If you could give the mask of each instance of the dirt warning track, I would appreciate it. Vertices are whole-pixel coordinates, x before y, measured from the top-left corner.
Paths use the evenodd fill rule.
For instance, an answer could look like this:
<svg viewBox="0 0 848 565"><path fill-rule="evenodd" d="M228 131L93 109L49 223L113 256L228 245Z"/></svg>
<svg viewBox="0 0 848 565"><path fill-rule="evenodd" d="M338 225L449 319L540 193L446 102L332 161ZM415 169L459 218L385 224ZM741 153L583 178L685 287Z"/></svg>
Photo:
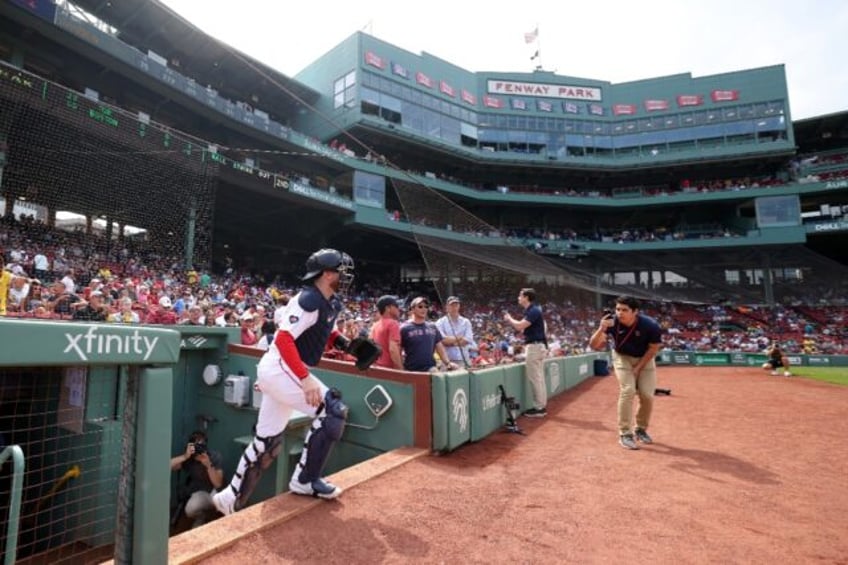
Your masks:
<svg viewBox="0 0 848 565"><path fill-rule="evenodd" d="M498 433L446 455L413 456L374 478L355 480L338 501L325 502L286 495L171 540L172 561L210 564L253 563L630 563L781 562L848 563L848 491L844 484L848 460L848 431L845 418L848 388L797 378L772 377L755 368L659 368L658 386L672 389L672 396L657 396L651 428L655 443L636 451L623 450L617 443L616 420L617 383L614 377L592 378L550 402L548 417L542 420L520 419L525 435ZM224 547L216 541L235 530L241 517L245 529L238 539ZM214 546L212 554L196 560L187 549ZM262 520L277 517L275 525L262 526Z"/></svg>

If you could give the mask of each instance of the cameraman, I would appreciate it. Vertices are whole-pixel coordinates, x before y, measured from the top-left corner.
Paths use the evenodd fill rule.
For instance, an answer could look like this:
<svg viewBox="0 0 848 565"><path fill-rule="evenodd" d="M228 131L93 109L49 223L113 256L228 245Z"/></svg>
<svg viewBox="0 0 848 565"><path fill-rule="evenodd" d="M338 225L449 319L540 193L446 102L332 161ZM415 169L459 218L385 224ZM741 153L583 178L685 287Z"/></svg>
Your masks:
<svg viewBox="0 0 848 565"><path fill-rule="evenodd" d="M224 485L223 472L221 468L221 455L216 451L207 449L207 433L197 430L190 435L185 452L171 459L171 471L185 470L187 476L184 484L178 486L178 505L175 520L179 517L179 513L184 509L185 515L193 520L192 528L206 523L209 514L216 512L212 500L212 494Z"/></svg>
<svg viewBox="0 0 848 565"><path fill-rule="evenodd" d="M611 343L613 364L619 385L618 414L619 442L623 448L632 450L639 449L636 440L646 444L654 443L647 431L651 416L656 385L656 369L655 358L661 347L661 327L654 319L639 312L640 303L631 296L616 297L615 312L606 312L590 339L590 347L597 351L605 350ZM632 428L633 402L638 393L639 408L636 414L636 429Z"/></svg>

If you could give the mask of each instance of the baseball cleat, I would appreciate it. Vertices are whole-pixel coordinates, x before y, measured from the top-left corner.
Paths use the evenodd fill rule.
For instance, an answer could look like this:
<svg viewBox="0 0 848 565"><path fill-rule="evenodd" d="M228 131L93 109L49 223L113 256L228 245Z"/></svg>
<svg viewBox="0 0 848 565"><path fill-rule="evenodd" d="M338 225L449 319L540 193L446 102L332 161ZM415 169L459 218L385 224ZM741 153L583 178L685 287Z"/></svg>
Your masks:
<svg viewBox="0 0 848 565"><path fill-rule="evenodd" d="M320 478L311 482L303 483L293 477L289 484L289 488L290 492L301 495L312 496L324 499L334 499L341 495L342 489Z"/></svg>
<svg viewBox="0 0 848 565"><path fill-rule="evenodd" d="M236 496L229 485L223 490L213 495L212 500L217 511L225 516L229 515L235 512L235 508Z"/></svg>

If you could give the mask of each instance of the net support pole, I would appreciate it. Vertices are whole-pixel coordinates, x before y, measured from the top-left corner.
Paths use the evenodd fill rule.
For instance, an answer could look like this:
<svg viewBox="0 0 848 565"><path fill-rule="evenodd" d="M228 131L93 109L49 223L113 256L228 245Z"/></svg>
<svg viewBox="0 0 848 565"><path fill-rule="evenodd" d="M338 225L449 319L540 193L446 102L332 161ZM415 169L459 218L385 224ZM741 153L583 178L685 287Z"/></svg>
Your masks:
<svg viewBox="0 0 848 565"><path fill-rule="evenodd" d="M115 563L120 565L132 563L133 541L133 515L135 484L136 442L136 433L139 381L138 369L130 366L125 378L126 386L122 418L122 442L118 488L114 559Z"/></svg>
<svg viewBox="0 0 848 565"><path fill-rule="evenodd" d="M185 233L185 269L189 270L193 268L193 256L195 237L197 210L197 199L192 197L187 212L186 228Z"/></svg>
<svg viewBox="0 0 848 565"><path fill-rule="evenodd" d="M771 267L771 263L768 253L764 255L763 277L762 282L764 290L764 298L767 305L771 307L775 306L774 290L773 285L773 276Z"/></svg>

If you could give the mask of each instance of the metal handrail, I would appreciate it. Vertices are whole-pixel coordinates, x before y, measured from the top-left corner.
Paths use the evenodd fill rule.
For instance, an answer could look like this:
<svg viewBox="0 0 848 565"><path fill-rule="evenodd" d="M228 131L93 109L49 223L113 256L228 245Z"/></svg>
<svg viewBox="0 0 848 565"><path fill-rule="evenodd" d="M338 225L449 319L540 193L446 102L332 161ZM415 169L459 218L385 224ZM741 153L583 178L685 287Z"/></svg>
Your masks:
<svg viewBox="0 0 848 565"><path fill-rule="evenodd" d="M0 468L10 456L13 461L13 474L12 483L11 502L9 510L9 520L7 529L6 546L4 565L13 565L16 560L16 556L22 494L23 477L25 468L25 463L23 451L19 445L12 445L5 448L0 454Z"/></svg>

